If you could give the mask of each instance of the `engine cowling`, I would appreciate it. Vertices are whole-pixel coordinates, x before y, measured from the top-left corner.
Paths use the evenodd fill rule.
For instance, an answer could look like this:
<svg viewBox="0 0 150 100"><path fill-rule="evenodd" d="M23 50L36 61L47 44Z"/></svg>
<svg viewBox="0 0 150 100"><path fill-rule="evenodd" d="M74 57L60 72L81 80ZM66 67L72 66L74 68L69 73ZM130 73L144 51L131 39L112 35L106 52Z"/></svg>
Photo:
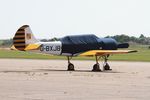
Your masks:
<svg viewBox="0 0 150 100"><path fill-rule="evenodd" d="M117 41L111 38L100 38L99 41L102 46L101 46L103 50L116 50L117 48Z"/></svg>

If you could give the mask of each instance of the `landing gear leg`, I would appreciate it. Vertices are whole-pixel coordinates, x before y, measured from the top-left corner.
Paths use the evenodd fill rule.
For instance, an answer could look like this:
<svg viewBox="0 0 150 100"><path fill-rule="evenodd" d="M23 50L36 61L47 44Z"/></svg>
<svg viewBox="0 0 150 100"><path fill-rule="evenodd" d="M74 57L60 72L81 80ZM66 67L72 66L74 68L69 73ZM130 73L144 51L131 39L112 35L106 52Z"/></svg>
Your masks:
<svg viewBox="0 0 150 100"><path fill-rule="evenodd" d="M104 56L104 64L103 69L106 70L113 70L111 69L110 68L110 67L107 61L108 61L108 59L109 55L105 55L107 56Z"/></svg>
<svg viewBox="0 0 150 100"><path fill-rule="evenodd" d="M95 55L96 60L96 64L94 64L92 71L97 71L95 72L101 71L98 61L98 57L96 56Z"/></svg>
<svg viewBox="0 0 150 100"><path fill-rule="evenodd" d="M68 65L68 69L66 70L70 71L74 71L75 70L74 67L74 65L69 61L73 58L68 56L67 55Z"/></svg>

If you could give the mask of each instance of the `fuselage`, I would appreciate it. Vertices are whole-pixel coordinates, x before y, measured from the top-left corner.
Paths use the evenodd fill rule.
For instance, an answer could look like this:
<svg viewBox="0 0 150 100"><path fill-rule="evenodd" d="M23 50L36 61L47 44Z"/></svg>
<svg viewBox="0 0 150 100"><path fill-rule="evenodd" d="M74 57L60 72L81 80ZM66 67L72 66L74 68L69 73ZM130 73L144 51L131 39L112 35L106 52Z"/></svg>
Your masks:
<svg viewBox="0 0 150 100"><path fill-rule="evenodd" d="M91 50L116 50L118 45L116 41L114 39L110 38L99 38L94 35L78 35L74 36L67 36L62 38L58 41L50 42L38 42L40 43L37 43L41 45L39 50L40 50L41 53L52 54L57 55L72 56L76 56L80 54L81 53Z"/></svg>

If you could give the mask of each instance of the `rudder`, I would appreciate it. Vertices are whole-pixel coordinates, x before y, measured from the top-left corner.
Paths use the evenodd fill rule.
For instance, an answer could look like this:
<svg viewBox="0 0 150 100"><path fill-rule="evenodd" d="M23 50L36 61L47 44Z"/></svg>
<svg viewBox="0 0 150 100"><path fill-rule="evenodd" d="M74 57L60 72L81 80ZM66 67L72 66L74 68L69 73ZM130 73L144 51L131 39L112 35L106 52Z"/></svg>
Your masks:
<svg viewBox="0 0 150 100"><path fill-rule="evenodd" d="M30 44L32 44L38 42L38 40L36 40L32 33L31 29L30 29L29 25L24 25L18 29L13 39L13 44L15 48L19 50L24 51L26 47Z"/></svg>

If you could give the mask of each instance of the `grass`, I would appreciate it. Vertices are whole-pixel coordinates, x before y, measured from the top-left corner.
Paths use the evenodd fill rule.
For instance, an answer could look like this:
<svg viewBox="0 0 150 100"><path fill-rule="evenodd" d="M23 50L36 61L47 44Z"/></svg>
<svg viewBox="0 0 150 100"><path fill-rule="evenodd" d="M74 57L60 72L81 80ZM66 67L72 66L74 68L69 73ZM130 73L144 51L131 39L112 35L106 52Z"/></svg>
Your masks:
<svg viewBox="0 0 150 100"><path fill-rule="evenodd" d="M30 59L62 59L60 58L64 59L63 58L61 55L60 57L58 56L47 55L34 53L30 52L17 51L13 50L12 51L10 50L0 50L0 58L17 58Z"/></svg>
<svg viewBox="0 0 150 100"><path fill-rule="evenodd" d="M110 56L110 58L108 59L115 61L143 61L150 62L150 49L148 49L148 46L144 45L134 45L132 46L128 49L137 50L139 51L137 53L125 54L121 54ZM26 52L6 50L1 49L0 52L0 58L17 58L22 59L20 58L25 59L66 59L66 57L62 56L54 56L50 55L38 54L30 52ZM75 57L72 59L79 60L94 60L94 57Z"/></svg>

